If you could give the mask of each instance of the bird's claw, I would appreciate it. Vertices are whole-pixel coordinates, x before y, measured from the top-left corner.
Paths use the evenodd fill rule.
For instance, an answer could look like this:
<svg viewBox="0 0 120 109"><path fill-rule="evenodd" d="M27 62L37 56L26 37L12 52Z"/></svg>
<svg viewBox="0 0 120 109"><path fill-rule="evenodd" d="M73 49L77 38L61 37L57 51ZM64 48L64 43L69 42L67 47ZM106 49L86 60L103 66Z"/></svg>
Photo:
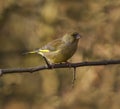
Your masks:
<svg viewBox="0 0 120 109"><path fill-rule="evenodd" d="M70 69L72 67L70 62L66 62L66 63Z"/></svg>

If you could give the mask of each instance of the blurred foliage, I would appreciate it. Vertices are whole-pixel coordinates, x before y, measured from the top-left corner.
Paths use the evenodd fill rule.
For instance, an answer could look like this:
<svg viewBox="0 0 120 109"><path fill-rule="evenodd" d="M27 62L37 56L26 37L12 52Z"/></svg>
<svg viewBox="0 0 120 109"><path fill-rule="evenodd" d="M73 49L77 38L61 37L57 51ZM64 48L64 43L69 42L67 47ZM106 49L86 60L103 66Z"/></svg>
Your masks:
<svg viewBox="0 0 120 109"><path fill-rule="evenodd" d="M27 67L41 65L45 64L43 60L40 56L36 55L21 55L26 51L32 50L38 48L42 46L48 42L64 35L65 33L73 31L77 31L83 36L80 40L78 49L76 53L70 60L70 62L75 62L100 60L119 59L120 57L120 32L119 28L120 22L120 1L108 0L42 0L0 0L0 68ZM72 79L72 73L73 69L58 69L49 71L49 70L37 72L32 74L27 73L23 73L3 75L0 79L0 108L3 109L74 109L120 109L120 69L119 65L109 66L91 67L77 68L77 80L74 89L71 89Z"/></svg>

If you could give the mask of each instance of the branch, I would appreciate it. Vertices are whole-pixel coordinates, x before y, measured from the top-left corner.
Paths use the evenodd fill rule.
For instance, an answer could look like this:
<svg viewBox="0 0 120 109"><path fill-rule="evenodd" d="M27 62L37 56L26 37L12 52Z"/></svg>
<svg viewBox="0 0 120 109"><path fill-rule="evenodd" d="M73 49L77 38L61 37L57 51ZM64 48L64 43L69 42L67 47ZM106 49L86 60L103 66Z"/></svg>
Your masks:
<svg viewBox="0 0 120 109"><path fill-rule="evenodd" d="M53 64L48 67L49 66L41 66L26 68L18 68L4 69L0 69L0 75L12 73L18 73L22 72L20 73L28 72L32 73L38 71L48 69L64 68L71 68L69 67L74 68L78 67L93 66L108 65L116 64L120 64L120 60L104 60L102 61L97 61L91 62L87 62L73 63L68 63L70 64L67 63Z"/></svg>

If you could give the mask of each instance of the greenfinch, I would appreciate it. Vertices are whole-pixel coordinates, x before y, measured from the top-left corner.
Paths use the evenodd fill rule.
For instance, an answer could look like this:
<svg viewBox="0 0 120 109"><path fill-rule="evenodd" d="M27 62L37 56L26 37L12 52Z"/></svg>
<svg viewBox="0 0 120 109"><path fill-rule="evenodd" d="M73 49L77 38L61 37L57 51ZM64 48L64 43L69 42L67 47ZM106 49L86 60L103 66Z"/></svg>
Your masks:
<svg viewBox="0 0 120 109"><path fill-rule="evenodd" d="M72 57L75 52L77 48L78 42L80 38L80 34L76 32L70 34L66 34L61 38L59 38L49 43L41 48L37 50L31 51L24 54L35 53L40 54L42 56L46 58L49 63L58 63L67 62L68 59Z"/></svg>

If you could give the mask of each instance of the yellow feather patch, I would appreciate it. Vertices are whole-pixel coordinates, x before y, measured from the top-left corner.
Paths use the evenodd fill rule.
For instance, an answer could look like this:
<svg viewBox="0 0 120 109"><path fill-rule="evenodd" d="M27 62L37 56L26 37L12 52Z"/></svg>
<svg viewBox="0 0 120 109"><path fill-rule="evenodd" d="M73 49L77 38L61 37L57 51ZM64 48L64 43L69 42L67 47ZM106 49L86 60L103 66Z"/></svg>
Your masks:
<svg viewBox="0 0 120 109"><path fill-rule="evenodd" d="M50 52L50 51L46 49L42 50L42 49L38 51L40 52L44 52L42 53L46 52Z"/></svg>
<svg viewBox="0 0 120 109"><path fill-rule="evenodd" d="M35 53L36 53L36 51L32 51L30 52L26 52L28 53L32 53L30 54Z"/></svg>
<svg viewBox="0 0 120 109"><path fill-rule="evenodd" d="M44 52L45 53L51 52L49 50L45 49L44 50L40 49L37 53L43 56L44 56Z"/></svg>
<svg viewBox="0 0 120 109"><path fill-rule="evenodd" d="M38 54L42 55L43 56L45 55L41 52L38 52Z"/></svg>

